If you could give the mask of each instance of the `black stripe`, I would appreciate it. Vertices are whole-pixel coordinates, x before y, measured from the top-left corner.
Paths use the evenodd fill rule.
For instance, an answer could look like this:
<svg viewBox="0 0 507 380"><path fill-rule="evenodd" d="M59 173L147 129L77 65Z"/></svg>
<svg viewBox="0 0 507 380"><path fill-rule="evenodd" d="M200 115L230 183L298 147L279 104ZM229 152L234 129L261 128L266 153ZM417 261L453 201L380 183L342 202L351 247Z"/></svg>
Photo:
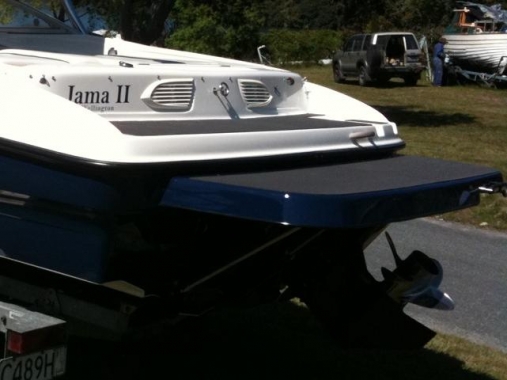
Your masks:
<svg viewBox="0 0 507 380"><path fill-rule="evenodd" d="M266 117L246 119L193 120L147 121L116 121L110 122L114 125L124 134L140 136L176 135L180 135L193 134L191 135L248 132L288 131L301 130L325 129L362 126L371 126L370 122L344 121L339 121L320 119L310 117L316 115L310 115L306 114L278 117Z"/></svg>

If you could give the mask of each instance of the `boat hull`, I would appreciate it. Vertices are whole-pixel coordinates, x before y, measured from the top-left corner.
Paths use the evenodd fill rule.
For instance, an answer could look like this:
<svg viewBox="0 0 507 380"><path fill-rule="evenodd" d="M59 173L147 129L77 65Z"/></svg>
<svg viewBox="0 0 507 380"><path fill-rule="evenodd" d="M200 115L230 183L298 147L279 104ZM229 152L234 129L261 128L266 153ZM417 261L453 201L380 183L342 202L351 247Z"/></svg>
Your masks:
<svg viewBox="0 0 507 380"><path fill-rule="evenodd" d="M507 63L507 33L480 33L476 34L445 34L444 36L448 42L445 46L445 51L450 57L453 64L461 67L462 69L480 72L503 74Z"/></svg>
<svg viewBox="0 0 507 380"><path fill-rule="evenodd" d="M137 270L140 264L173 271L194 254L200 257L204 248L198 242L207 237L220 246L224 241L216 236L230 239L232 228L245 235L245 244L256 236L251 228L267 231L284 227L311 229L379 229L390 223L472 207L480 202L478 187L503 180L499 171L479 166L411 156L393 156L384 158L346 162L331 162L312 167L307 159L305 165L267 170L246 166L233 172L221 170L216 166L212 175L170 174L164 170L150 180L138 181L131 177L130 182L143 184L134 195L132 186L121 186L120 179L104 174L102 179L81 176L9 159L0 160L0 168L3 172L0 196L0 248L2 256L98 283L116 280L126 280L144 288L151 285L137 282L152 278L146 272ZM175 272L175 277L188 275L184 266L181 273ZM129 200L144 201L130 208ZM144 280L135 277L141 273ZM147 178L155 172L148 171Z"/></svg>

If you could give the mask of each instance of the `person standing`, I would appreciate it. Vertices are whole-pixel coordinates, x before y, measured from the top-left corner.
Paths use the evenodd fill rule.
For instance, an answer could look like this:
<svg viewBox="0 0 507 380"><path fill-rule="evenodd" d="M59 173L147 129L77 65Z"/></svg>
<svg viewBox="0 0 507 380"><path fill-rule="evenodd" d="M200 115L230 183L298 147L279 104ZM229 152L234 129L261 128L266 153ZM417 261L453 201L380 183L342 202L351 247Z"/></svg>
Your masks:
<svg viewBox="0 0 507 380"><path fill-rule="evenodd" d="M441 37L434 47L433 52L433 66L434 70L433 75L433 86L442 86L443 82L444 60L445 59L444 46L448 41L443 37Z"/></svg>

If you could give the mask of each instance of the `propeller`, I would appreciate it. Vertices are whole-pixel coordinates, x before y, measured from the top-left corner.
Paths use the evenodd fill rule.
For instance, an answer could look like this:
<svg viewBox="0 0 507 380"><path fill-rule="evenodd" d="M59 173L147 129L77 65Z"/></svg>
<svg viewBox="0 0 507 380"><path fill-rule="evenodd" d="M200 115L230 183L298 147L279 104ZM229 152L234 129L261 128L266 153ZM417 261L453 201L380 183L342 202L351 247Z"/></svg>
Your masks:
<svg viewBox="0 0 507 380"><path fill-rule="evenodd" d="M440 263L436 260L431 258L421 251L415 250L404 261L398 254L393 241L387 231L385 234L396 264L395 270L391 271L384 267L381 268L381 272L384 278L384 283L387 288L387 294L393 299L403 305L408 303L412 303L423 307L434 308L442 310L450 310L454 309L454 302L450 296L446 293L441 291L439 287L443 278L443 269Z"/></svg>

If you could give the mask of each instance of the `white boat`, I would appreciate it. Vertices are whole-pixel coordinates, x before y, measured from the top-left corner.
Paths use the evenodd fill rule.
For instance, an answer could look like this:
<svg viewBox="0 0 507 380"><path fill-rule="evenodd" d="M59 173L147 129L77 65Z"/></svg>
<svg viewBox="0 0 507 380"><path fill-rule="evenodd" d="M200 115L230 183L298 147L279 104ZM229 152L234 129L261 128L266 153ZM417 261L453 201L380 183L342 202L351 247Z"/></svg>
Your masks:
<svg viewBox="0 0 507 380"><path fill-rule="evenodd" d="M38 114L36 125L28 119L20 128L19 117L9 117L16 125L2 125L3 136L47 151L108 164L161 163L240 159L334 152L370 154L401 149L404 144L398 135L396 126L376 110L345 95L308 82L298 74L263 65L135 44L118 38L103 38L85 34L19 2L4 0L2 4L13 7L10 24L1 28L0 73L7 86L17 89L6 95L13 103L16 95L25 101L28 92L35 98L31 103L38 107L37 112L26 113L23 117L31 118ZM43 121L42 114L52 114L56 107L69 114L58 123L35 127ZM33 140L32 127L47 132ZM79 121L68 127L68 119ZM32 25L19 25L19 20ZM71 101L62 103L61 98Z"/></svg>
<svg viewBox="0 0 507 380"><path fill-rule="evenodd" d="M449 56L453 63L463 69L478 72L503 74L507 63L507 14L498 6L488 6L476 3L462 1L457 3L451 24L447 27L443 35L448 42L445 46L445 53Z"/></svg>
<svg viewBox="0 0 507 380"><path fill-rule="evenodd" d="M346 345L421 346L432 334L400 313L406 303L449 308L453 301L438 289L442 275L441 267L419 251L405 260L397 257L398 269L384 271L385 281L374 281L362 259L363 250L390 223L472 207L480 203L480 192L504 190L501 173L492 168L397 154L405 145L392 121L373 108L353 98L311 82L294 72L249 62L141 45L115 38L88 35L69 0L62 0L63 21L53 18L47 1L38 1L36 10L23 0L0 0L0 45L0 283L0 295L34 306L46 306L55 314L68 313L86 323L90 316L78 309L64 310L68 294L100 305L100 314L93 316L104 329L128 330L130 324L111 317L110 309L127 321L198 315L258 291L261 299L285 292L303 297ZM21 282L28 283L29 292L19 291Z"/></svg>

